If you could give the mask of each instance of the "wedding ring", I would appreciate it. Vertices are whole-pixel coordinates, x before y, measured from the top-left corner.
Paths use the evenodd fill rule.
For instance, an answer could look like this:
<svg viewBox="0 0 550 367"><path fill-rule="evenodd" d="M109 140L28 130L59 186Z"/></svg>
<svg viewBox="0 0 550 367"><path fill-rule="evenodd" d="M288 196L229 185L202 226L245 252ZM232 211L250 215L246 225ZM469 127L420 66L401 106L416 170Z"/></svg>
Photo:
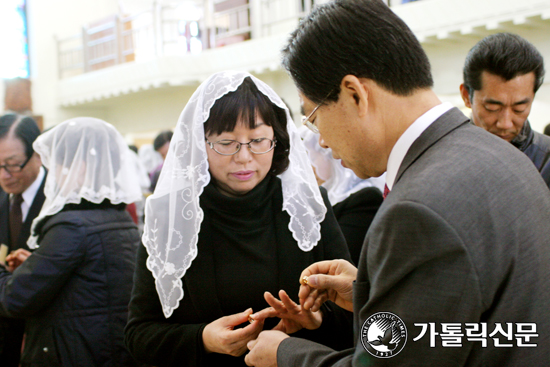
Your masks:
<svg viewBox="0 0 550 367"><path fill-rule="evenodd" d="M303 276L302 280L302 284L307 285L308 285L308 276Z"/></svg>
<svg viewBox="0 0 550 367"><path fill-rule="evenodd" d="M252 315L249 315L248 317L248 321L249 323L253 323L255 321L253 317L252 319Z"/></svg>

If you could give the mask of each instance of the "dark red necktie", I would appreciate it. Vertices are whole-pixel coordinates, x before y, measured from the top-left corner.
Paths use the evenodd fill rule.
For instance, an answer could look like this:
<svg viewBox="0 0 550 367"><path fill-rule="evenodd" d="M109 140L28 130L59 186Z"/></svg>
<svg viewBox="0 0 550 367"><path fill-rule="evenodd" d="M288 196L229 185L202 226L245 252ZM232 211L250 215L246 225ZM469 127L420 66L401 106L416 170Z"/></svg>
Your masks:
<svg viewBox="0 0 550 367"><path fill-rule="evenodd" d="M13 250L17 248L17 243L21 229L22 225L22 215L21 206L23 199L21 194L13 195L9 216L10 232L10 239L11 249Z"/></svg>
<svg viewBox="0 0 550 367"><path fill-rule="evenodd" d="M385 185L383 194L383 198L385 199L389 193L390 191L386 183Z"/></svg>

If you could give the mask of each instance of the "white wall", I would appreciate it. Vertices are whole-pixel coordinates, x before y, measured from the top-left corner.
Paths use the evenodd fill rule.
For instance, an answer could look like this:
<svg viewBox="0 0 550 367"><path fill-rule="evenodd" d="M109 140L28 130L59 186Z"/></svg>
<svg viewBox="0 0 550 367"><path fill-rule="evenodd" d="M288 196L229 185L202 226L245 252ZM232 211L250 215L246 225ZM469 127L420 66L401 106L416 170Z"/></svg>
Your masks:
<svg viewBox="0 0 550 367"><path fill-rule="evenodd" d="M154 135L155 131L173 127L187 100L197 85L159 88L82 104L77 107L65 108L60 107L57 90L58 77L56 43L53 35L64 37L80 33L83 25L116 13L119 8L130 13L150 7L153 0L28 0L29 31L33 104L34 113L43 115L46 128L69 118L84 115L102 118L114 124L125 134L133 133ZM495 33L502 30L484 31L484 33L470 36L461 35L455 39L436 40L423 44L432 64L436 91L442 99L450 101L459 107L464 107L459 96L458 88L462 80L462 68L465 56L469 49L486 34ZM276 70L271 69L254 74L269 84L283 97L290 107L297 122L300 118L300 107L297 93L294 85L284 70L280 69ZM510 26L512 31L521 35L533 43L543 54L550 69L550 21L543 21L539 19L538 23L524 26ZM535 130L541 131L550 120L550 71L547 81L537 95L530 119ZM222 66L224 61L212 60L217 62ZM420 2L409 9L417 8ZM1 87L0 99L4 91ZM399 8L406 10L407 5ZM442 1L435 0L434 4Z"/></svg>
<svg viewBox="0 0 550 367"><path fill-rule="evenodd" d="M59 35L65 37L80 33L84 24L98 20L110 15L116 14L118 10L118 4L116 0L35 0L28 0L29 47L33 105L33 112L38 115L44 115L44 126L51 126L73 116L58 108L57 94L56 90L58 77L57 56L57 46L54 36Z"/></svg>

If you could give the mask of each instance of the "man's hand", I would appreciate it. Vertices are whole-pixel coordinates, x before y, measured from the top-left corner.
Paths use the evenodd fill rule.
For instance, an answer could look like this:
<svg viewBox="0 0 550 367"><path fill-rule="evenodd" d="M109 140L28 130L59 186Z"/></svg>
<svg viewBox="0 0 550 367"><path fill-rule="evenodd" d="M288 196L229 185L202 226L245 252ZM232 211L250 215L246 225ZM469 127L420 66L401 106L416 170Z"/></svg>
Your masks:
<svg viewBox="0 0 550 367"><path fill-rule="evenodd" d="M234 330L235 327L248 321L249 314L252 314L252 309L249 309L244 312L228 316L222 317L212 322L205 327L202 335L204 347L207 352L212 352L234 356L242 356L246 351L248 342L256 338L263 328L263 320L255 321L245 327Z"/></svg>
<svg viewBox="0 0 550 367"><path fill-rule="evenodd" d="M256 340L250 341L247 346L250 351L245 358L245 362L248 366L265 367L277 367L277 350L281 342L290 336L280 331L269 330L261 332Z"/></svg>
<svg viewBox="0 0 550 367"><path fill-rule="evenodd" d="M327 300L331 300L341 307L349 311L353 311L353 281L355 281L357 274L357 270L350 262L343 260L320 261L311 265L303 271L300 277L300 281L301 285L299 293L300 303L305 310L318 311L323 303Z"/></svg>
<svg viewBox="0 0 550 367"><path fill-rule="evenodd" d="M24 249L19 249L15 251L6 256L6 260L7 268L10 272L16 271L14 270L21 265L31 254L32 253Z"/></svg>
<svg viewBox="0 0 550 367"><path fill-rule="evenodd" d="M304 309L293 301L283 289L279 293L280 300L276 298L269 292L264 292L264 297L267 303L271 306L250 316L255 320L264 320L271 317L277 317L281 319L278 325L273 328L273 330L278 330L288 334L294 333L303 328L311 330L319 328L322 322L322 314L320 311L314 312Z"/></svg>

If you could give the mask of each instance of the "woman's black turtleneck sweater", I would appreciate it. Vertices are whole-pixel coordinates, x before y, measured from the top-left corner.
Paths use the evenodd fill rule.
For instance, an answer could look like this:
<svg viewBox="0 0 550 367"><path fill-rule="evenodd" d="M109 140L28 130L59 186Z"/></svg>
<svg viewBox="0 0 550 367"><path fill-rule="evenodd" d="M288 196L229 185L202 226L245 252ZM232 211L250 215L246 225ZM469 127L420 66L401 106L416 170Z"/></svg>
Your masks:
<svg viewBox="0 0 550 367"><path fill-rule="evenodd" d="M138 360L157 366L245 366L243 358L217 354L205 354L202 342L202 331L205 325L221 317L242 312L249 308L258 311L269 306L262 297L266 290L275 295L283 288L296 302L299 286L299 276L303 269L317 261L339 258L349 259L349 253L342 234L329 205L327 214L321 226L322 239L310 252L304 252L299 248L288 227L290 218L282 208L282 191L280 178L268 176L258 185L243 197L230 197L221 193L212 181L206 188L200 198L200 205L204 212L204 218L199 235L198 254L182 280L184 284L184 298L180 301L180 305L169 319L164 318L151 273L145 266L147 254L142 245L138 252L138 259L128 323L126 330L126 342L130 350ZM303 330L294 335L330 344L337 348L353 346L349 314L333 305L328 305L323 310L326 314L322 327L314 332ZM267 320L264 329L271 329L279 320ZM325 204L329 203L325 191L322 191Z"/></svg>

